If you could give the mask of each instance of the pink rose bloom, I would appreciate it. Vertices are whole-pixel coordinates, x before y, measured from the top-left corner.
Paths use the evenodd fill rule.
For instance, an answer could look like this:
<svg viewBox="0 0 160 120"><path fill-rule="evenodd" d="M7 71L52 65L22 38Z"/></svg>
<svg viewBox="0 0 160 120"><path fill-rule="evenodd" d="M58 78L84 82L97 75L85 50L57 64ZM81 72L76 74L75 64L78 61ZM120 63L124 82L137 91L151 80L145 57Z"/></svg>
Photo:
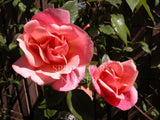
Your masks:
<svg viewBox="0 0 160 120"><path fill-rule="evenodd" d="M20 48L24 51L24 55L13 64L13 69L19 74L25 78L30 78L39 85L51 84L53 89L61 91L68 91L76 88L83 77L85 73L85 69L86 65L90 63L93 55L93 43L91 39L86 32L74 24L70 24L70 16L69 11L61 9L47 9L33 16L31 20L24 25L24 32L17 38Z"/></svg>
<svg viewBox="0 0 160 120"><path fill-rule="evenodd" d="M95 66L91 66L88 68L92 77L92 81L95 88L95 89L99 95L103 96L105 100L106 101L113 106L114 106L122 110L127 110L134 106L136 103L138 98L138 94L137 91L133 85L137 77L138 73L138 71L133 61L131 60L127 60L129 61L122 62L122 63L118 61L109 61L105 62L102 64L97 68Z"/></svg>

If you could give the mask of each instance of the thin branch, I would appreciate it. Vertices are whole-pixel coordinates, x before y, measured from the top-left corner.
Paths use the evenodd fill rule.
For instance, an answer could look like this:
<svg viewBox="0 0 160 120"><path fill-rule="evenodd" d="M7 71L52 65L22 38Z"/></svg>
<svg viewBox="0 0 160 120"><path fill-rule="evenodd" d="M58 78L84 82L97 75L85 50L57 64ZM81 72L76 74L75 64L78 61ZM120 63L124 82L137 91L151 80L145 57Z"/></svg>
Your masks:
<svg viewBox="0 0 160 120"><path fill-rule="evenodd" d="M149 26L145 26L148 28L154 29L155 30L159 30L160 32L160 28Z"/></svg>
<svg viewBox="0 0 160 120"><path fill-rule="evenodd" d="M135 108L143 115L150 120L154 120L150 117L137 106L135 104Z"/></svg>

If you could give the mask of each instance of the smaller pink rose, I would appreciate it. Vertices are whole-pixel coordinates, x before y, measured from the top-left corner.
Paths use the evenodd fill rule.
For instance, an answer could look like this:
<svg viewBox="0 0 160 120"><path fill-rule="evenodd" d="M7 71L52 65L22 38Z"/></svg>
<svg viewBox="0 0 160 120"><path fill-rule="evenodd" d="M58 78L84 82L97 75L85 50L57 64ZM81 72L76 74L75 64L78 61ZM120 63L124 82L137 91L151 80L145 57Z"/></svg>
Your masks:
<svg viewBox="0 0 160 120"><path fill-rule="evenodd" d="M97 91L97 93L103 97L104 97L105 101L106 101L113 106L114 106L122 110L127 110L134 106L136 103L138 98L138 94L137 91L133 85L137 77L138 73L138 71L133 61L134 60L129 60L124 62L114 61L108 61L102 64L97 68L95 66L91 66L88 68L92 77L92 81L96 91Z"/></svg>

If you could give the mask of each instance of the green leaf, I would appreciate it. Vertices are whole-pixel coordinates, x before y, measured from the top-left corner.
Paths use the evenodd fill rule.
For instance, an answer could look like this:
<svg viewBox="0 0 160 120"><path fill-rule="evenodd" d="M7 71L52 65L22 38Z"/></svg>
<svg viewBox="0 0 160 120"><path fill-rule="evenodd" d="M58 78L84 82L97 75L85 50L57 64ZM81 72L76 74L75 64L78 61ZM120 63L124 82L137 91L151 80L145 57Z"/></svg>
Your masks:
<svg viewBox="0 0 160 120"><path fill-rule="evenodd" d="M15 8L17 6L20 1L21 3L21 0L13 0L12 4Z"/></svg>
<svg viewBox="0 0 160 120"><path fill-rule="evenodd" d="M0 43L3 45L5 45L6 41L7 42L5 38L0 34Z"/></svg>
<svg viewBox="0 0 160 120"><path fill-rule="evenodd" d="M114 29L109 25L100 25L99 29L100 31L101 32L108 35L114 35L115 33Z"/></svg>
<svg viewBox="0 0 160 120"><path fill-rule="evenodd" d="M141 3L144 7L151 19L154 25L155 25L155 21L153 16L148 5L147 6L146 0L140 0Z"/></svg>
<svg viewBox="0 0 160 120"><path fill-rule="evenodd" d="M160 0L155 0L155 6L158 6L160 2Z"/></svg>
<svg viewBox="0 0 160 120"><path fill-rule="evenodd" d="M57 112L57 110L47 109L45 109L44 112L44 117L48 118L49 119L54 116Z"/></svg>
<svg viewBox="0 0 160 120"><path fill-rule="evenodd" d="M109 3L111 3L109 4L116 6L114 7L118 7L117 4L121 4L123 2L120 0L104 0Z"/></svg>
<svg viewBox="0 0 160 120"><path fill-rule="evenodd" d="M126 0L127 3L132 11L132 13L138 4L139 2L139 0Z"/></svg>
<svg viewBox="0 0 160 120"><path fill-rule="evenodd" d="M137 89L138 89L138 85L135 81L134 83L134 87Z"/></svg>
<svg viewBox="0 0 160 120"><path fill-rule="evenodd" d="M132 52L133 50L133 48L131 47L124 47L124 49L123 50L127 52Z"/></svg>
<svg viewBox="0 0 160 120"><path fill-rule="evenodd" d="M8 94L4 95L8 98L12 98L12 96Z"/></svg>
<svg viewBox="0 0 160 120"><path fill-rule="evenodd" d="M0 83L0 87L9 86L10 82L8 81L1 80Z"/></svg>
<svg viewBox="0 0 160 120"><path fill-rule="evenodd" d="M30 11L31 12L35 14L39 13L40 11L40 10L35 8L31 8Z"/></svg>
<svg viewBox="0 0 160 120"><path fill-rule="evenodd" d="M85 75L79 84L79 85L83 85L91 83L92 79L89 73L89 70L87 69L86 68Z"/></svg>
<svg viewBox="0 0 160 120"><path fill-rule="evenodd" d="M21 12L25 12L27 7L26 5L21 2L18 4L18 6Z"/></svg>
<svg viewBox="0 0 160 120"><path fill-rule="evenodd" d="M83 120L81 115L78 114L75 110L72 104L72 91L68 91L67 96L67 104L70 111L74 116L80 120Z"/></svg>
<svg viewBox="0 0 160 120"><path fill-rule="evenodd" d="M143 41L138 42L141 44L143 50L148 53L151 54L151 52L149 48L148 44Z"/></svg>
<svg viewBox="0 0 160 120"><path fill-rule="evenodd" d="M122 49L117 47L114 47L113 45L112 49L118 51L122 51Z"/></svg>
<svg viewBox="0 0 160 120"><path fill-rule="evenodd" d="M109 56L106 54L104 54L102 58L102 63L103 63L110 60Z"/></svg>
<svg viewBox="0 0 160 120"><path fill-rule="evenodd" d="M18 29L21 30L24 26L24 24L20 24L19 26L18 24Z"/></svg>
<svg viewBox="0 0 160 120"><path fill-rule="evenodd" d="M74 23L76 20L78 16L78 4L77 0L73 0L75 1L69 1L65 3L62 7L62 9L68 10L70 13L70 23Z"/></svg>
<svg viewBox="0 0 160 120"><path fill-rule="evenodd" d="M127 47L127 35L126 26L124 18L122 14L112 14L111 17L111 22L112 26L116 32L117 34L120 38L125 44Z"/></svg>
<svg viewBox="0 0 160 120"><path fill-rule="evenodd" d="M9 45L9 49L10 51L17 47L17 44L13 43L10 43Z"/></svg>
<svg viewBox="0 0 160 120"><path fill-rule="evenodd" d="M12 81L13 79L12 78L8 78L7 81Z"/></svg>
<svg viewBox="0 0 160 120"><path fill-rule="evenodd" d="M18 37L21 33L18 33L14 35L14 40L16 41Z"/></svg>
<svg viewBox="0 0 160 120"><path fill-rule="evenodd" d="M87 69L90 65L94 65L97 66L98 62L99 61L91 61L90 63L86 68L85 75L81 81L79 85L83 85L86 84L90 85L90 84L92 81L92 77L91 77L88 69Z"/></svg>
<svg viewBox="0 0 160 120"><path fill-rule="evenodd" d="M154 108L151 113L151 115L155 117L160 115L159 114L159 113L157 109L155 108Z"/></svg>
<svg viewBox="0 0 160 120"><path fill-rule="evenodd" d="M37 108L42 109L46 109L46 99L43 99L43 101L41 101Z"/></svg>
<svg viewBox="0 0 160 120"><path fill-rule="evenodd" d="M139 1L139 2L136 7L137 12L142 6L142 2L141 4L140 0Z"/></svg>
<svg viewBox="0 0 160 120"><path fill-rule="evenodd" d="M5 1L0 1L0 7L5 5L11 2L13 0L3 0Z"/></svg>
<svg viewBox="0 0 160 120"><path fill-rule="evenodd" d="M92 27L90 28L89 28L88 32L90 36L94 38L94 37L98 36L100 32L96 29L98 28Z"/></svg>
<svg viewBox="0 0 160 120"><path fill-rule="evenodd" d="M20 82L15 80L13 82L14 87L15 86L21 86Z"/></svg>
<svg viewBox="0 0 160 120"><path fill-rule="evenodd" d="M94 55L98 55L97 50L96 46L95 48L94 46Z"/></svg>
<svg viewBox="0 0 160 120"><path fill-rule="evenodd" d="M147 107L144 101L142 101L142 107L145 112L147 111Z"/></svg>
<svg viewBox="0 0 160 120"><path fill-rule="evenodd" d="M127 34L131 40L131 34L126 24L125 26L127 33Z"/></svg>
<svg viewBox="0 0 160 120"><path fill-rule="evenodd" d="M23 50L19 48L19 52L20 56L24 55L24 54Z"/></svg>
<svg viewBox="0 0 160 120"><path fill-rule="evenodd" d="M91 61L89 65L93 65L97 66L98 65L98 61Z"/></svg>

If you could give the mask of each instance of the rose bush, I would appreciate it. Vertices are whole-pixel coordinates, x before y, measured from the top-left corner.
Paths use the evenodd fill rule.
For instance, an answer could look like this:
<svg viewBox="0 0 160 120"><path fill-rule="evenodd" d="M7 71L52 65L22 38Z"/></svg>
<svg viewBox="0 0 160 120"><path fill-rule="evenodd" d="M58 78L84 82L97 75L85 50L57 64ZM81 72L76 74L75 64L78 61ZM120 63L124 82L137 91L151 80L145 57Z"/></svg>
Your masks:
<svg viewBox="0 0 160 120"><path fill-rule="evenodd" d="M86 65L90 63L93 55L93 43L91 39L86 32L74 24L70 24L70 16L69 11L61 9L47 9L33 16L31 20L24 25L24 32L17 39L19 43L20 48L23 50L24 54L21 58L16 61L12 66L15 71L19 74L26 78L31 78L35 82L40 85L51 84L52 88L56 90L63 91L68 91L76 88L79 83L83 77L85 73L85 69Z"/></svg>
<svg viewBox="0 0 160 120"><path fill-rule="evenodd" d="M122 63L118 61L109 61L105 62L102 64L97 68L95 66L91 66L88 68L92 77L92 81L95 88L95 89L99 95L103 96L105 100L106 101L113 106L114 106L122 110L127 110L134 106L137 101L138 97L137 91L133 85L133 84L135 81L138 74L138 71L135 65L132 60L127 60L129 61L122 62Z"/></svg>

